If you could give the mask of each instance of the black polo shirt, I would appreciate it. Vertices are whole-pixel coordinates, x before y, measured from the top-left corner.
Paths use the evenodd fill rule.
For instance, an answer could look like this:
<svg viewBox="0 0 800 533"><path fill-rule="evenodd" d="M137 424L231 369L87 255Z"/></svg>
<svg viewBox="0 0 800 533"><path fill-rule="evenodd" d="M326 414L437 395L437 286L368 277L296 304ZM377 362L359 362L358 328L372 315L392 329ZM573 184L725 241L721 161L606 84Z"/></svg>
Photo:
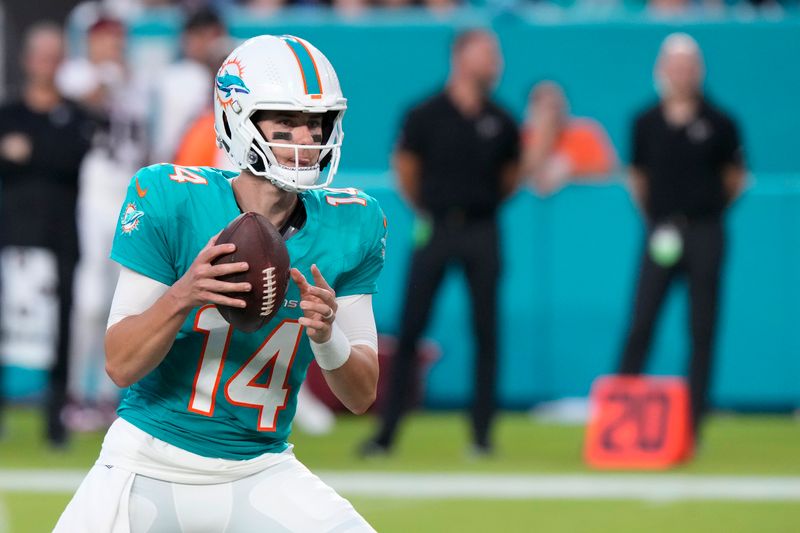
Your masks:
<svg viewBox="0 0 800 533"><path fill-rule="evenodd" d="M421 162L420 191L420 204L435 220L446 218L455 213L470 220L493 216L502 198L502 168L519 158L519 132L514 120L494 102L487 101L480 113L473 117L462 115L445 91L423 102L408 113L401 132L399 148L411 152L419 157Z"/></svg>
<svg viewBox="0 0 800 533"><path fill-rule="evenodd" d="M645 210L650 219L656 221L681 214L689 219L703 219L720 217L728 202L723 181L723 170L727 165L743 165L740 139L736 126L732 119L706 101L702 101L696 117L685 126L675 126L667 123L660 103L646 110L636 118L633 135L631 164L644 173L648 184Z"/></svg>
<svg viewBox="0 0 800 533"><path fill-rule="evenodd" d="M5 158L0 148L0 247L8 245L44 247L77 257L78 251L76 208L81 163L90 146L93 124L89 116L73 103L64 101L49 112L38 112L19 101L0 106L0 144L10 135L24 138L31 149L29 156L25 161L13 161Z"/></svg>

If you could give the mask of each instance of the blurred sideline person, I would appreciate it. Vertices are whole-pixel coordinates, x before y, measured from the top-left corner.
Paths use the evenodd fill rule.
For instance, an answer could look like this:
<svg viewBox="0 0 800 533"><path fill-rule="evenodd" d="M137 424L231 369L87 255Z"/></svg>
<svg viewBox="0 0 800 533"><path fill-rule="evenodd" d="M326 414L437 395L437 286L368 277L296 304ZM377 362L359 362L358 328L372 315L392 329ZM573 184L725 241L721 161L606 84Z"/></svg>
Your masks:
<svg viewBox="0 0 800 533"><path fill-rule="evenodd" d="M218 15L210 8L201 8L188 14L181 35L181 58L161 71L151 93L152 99L151 150L152 160L158 162L173 161L181 139L188 127L212 105L208 91L200 89L211 85L218 62L220 48L227 39L226 29Z"/></svg>
<svg viewBox="0 0 800 533"><path fill-rule="evenodd" d="M69 403L64 413L65 421L72 430L89 431L107 428L114 419L120 392L105 373L103 342L106 321L119 269L108 257L115 231L114 224L130 178L146 159L145 121L147 113L145 105L143 84L134 79L126 62L126 30L122 22L105 14L98 6L86 31L86 56L72 58L63 64L57 75L57 84L64 94L81 103L92 113L98 124L93 140L93 145L81 168L81 189L78 204L81 257L76 274L75 307L73 318L73 340L70 360Z"/></svg>
<svg viewBox="0 0 800 533"><path fill-rule="evenodd" d="M411 380L415 373L417 344L427 324L434 298L448 267L457 266L464 268L472 303L472 320L476 341L473 401L471 413L473 450L478 456L492 453L491 428L494 415L497 365L497 289L500 267L497 213L500 203L514 191L518 183L519 132L513 118L490 98L501 71L502 60L496 36L485 30L469 30L457 35L452 49L450 78L444 90L412 109L406 117L393 160L399 187L420 218L431 221L430 234L426 241L419 243L411 262L397 348L391 369L389 395L385 401L380 428L373 438L362 445L359 453L366 455L388 453L393 446L400 421L407 407Z"/></svg>
<svg viewBox="0 0 800 533"><path fill-rule="evenodd" d="M87 533L167 531L172 533L282 531L374 531L350 504L297 460L288 441L298 392L312 358L323 368L327 385L350 411L362 415L375 400L378 374L377 333L371 304L385 256L386 221L376 200L354 189L329 189L341 157L342 118L347 105L332 64L314 45L296 37L263 35L245 41L223 62L214 80L217 137L241 172L160 164L141 169L131 180L111 254L123 267L114 297L106 338L107 370L117 385L128 388L117 419L107 433L99 457L55 526L56 533ZM267 218L284 236L293 269L284 302L265 292L263 308L279 307L274 319L251 334L235 329L223 319L216 306L245 307L240 295L255 289L250 284L221 281L219 277L257 267L242 262L213 264L215 258L234 252L235 244L215 244L220 231L243 213L256 212Z"/></svg>
<svg viewBox="0 0 800 533"><path fill-rule="evenodd" d="M209 166L226 170L233 170L237 168L230 160L223 147L219 144L214 130L215 116L214 103L212 99L208 99L204 108L198 110L195 115L188 117L189 121L179 135L172 161L178 166ZM215 65L221 64L232 50L228 40L217 36L214 46L207 47L205 53L210 61Z"/></svg>
<svg viewBox="0 0 800 533"><path fill-rule="evenodd" d="M49 375L49 390L46 402L46 437L52 446L65 446L68 435L60 416L66 397L74 271L79 255L76 207L79 186L78 169L90 146L92 124L88 116L58 92L55 82L56 72L63 59L64 45L61 29L57 25L43 23L32 27L24 37L22 65L25 78L21 100L0 106L0 239L0 254L5 282L3 303L10 304L8 297L17 284L30 283L34 270L32 262L44 250L53 267L49 276L45 267L41 286L35 287L11 308L3 309L3 345L7 348L18 335L41 335L40 330L55 327L55 346L47 346L56 353ZM52 321L34 322L34 331L14 329L28 324L28 319L40 316L37 308L54 288L57 299L57 311Z"/></svg>
<svg viewBox="0 0 800 533"><path fill-rule="evenodd" d="M601 179L612 172L616 164L616 154L608 136L601 124L591 118L570 116L568 103L561 87L553 81L541 81L531 90L523 133L522 171L536 191L544 195L554 193L570 180L577 182Z"/></svg>
<svg viewBox="0 0 800 533"><path fill-rule="evenodd" d="M655 76L660 95L658 103L637 116L633 130L631 168L631 192L645 219L647 231L631 323L619 369L621 374L638 374L644 370L654 328L664 298L677 275L682 274L688 278L690 308L691 356L689 379L693 426L696 437L706 410L710 377L712 373L713 345L717 322L719 290L725 247L723 214L742 191L745 174L741 144L735 122L703 96L704 67L700 47L689 35L678 33L667 37L661 47L655 68Z"/></svg>

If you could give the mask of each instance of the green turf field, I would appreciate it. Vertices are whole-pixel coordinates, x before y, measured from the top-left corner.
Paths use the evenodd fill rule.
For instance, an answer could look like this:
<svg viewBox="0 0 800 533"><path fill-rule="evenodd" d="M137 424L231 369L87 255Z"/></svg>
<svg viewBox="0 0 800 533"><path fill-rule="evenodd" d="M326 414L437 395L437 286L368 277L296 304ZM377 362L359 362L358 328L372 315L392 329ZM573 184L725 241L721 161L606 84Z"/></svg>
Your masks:
<svg viewBox="0 0 800 533"><path fill-rule="evenodd" d="M484 499L367 497L360 494L349 499L380 532L526 532L530 531L557 532L800 532L800 501L628 501L529 499L492 500ZM341 417L333 434L321 438L295 434L296 454L314 471L337 472L524 474L589 474L580 459L582 432L581 428L539 424L522 414L502 416L497 431L497 457L477 460L468 455L468 426L463 418L454 414L416 415L409 420L394 456L363 461L354 455L355 446L372 431L370 418ZM717 475L800 476L800 421L789 417L718 416L710 421L702 449L692 463L675 471L688 476ZM52 453L40 442L41 426L36 412L18 409L10 412L5 439L0 444L0 469L86 470L98 452L102 435L82 435L75 438L69 451ZM5 492L0 494L0 533L35 533L49 531L71 494L61 493ZM595 474L599 480L610 474Z"/></svg>

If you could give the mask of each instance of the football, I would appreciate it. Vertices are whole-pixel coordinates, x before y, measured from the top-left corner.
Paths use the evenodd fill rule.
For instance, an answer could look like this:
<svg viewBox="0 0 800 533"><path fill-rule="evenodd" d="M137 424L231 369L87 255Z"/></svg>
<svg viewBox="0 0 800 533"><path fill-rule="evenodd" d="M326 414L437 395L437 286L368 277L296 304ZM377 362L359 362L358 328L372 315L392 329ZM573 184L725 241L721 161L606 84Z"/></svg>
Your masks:
<svg viewBox="0 0 800 533"><path fill-rule="evenodd" d="M283 304L288 286L290 265L288 251L283 237L273 225L263 216L253 212L247 212L234 219L219 235L216 244L232 243L236 245L235 252L218 257L212 264L247 262L249 266L248 271L218 277L222 281L238 283L249 282L253 289L247 293L231 293L232 297L245 300L246 308L237 308L221 305L217 306L222 317L235 328L245 332L254 332L270 321L277 313Z"/></svg>

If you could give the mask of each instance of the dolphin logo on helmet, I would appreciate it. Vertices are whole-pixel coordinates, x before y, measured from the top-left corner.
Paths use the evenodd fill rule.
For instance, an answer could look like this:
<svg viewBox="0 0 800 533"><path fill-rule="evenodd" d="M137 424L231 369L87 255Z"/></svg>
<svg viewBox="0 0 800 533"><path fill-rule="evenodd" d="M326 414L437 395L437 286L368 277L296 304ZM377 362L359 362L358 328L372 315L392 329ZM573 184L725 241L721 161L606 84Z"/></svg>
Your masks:
<svg viewBox="0 0 800 533"><path fill-rule="evenodd" d="M219 90L229 99L231 95L234 91L241 94L249 94L250 90L246 86L240 77L229 73L224 73L224 74L217 76L216 82L218 90Z"/></svg>

